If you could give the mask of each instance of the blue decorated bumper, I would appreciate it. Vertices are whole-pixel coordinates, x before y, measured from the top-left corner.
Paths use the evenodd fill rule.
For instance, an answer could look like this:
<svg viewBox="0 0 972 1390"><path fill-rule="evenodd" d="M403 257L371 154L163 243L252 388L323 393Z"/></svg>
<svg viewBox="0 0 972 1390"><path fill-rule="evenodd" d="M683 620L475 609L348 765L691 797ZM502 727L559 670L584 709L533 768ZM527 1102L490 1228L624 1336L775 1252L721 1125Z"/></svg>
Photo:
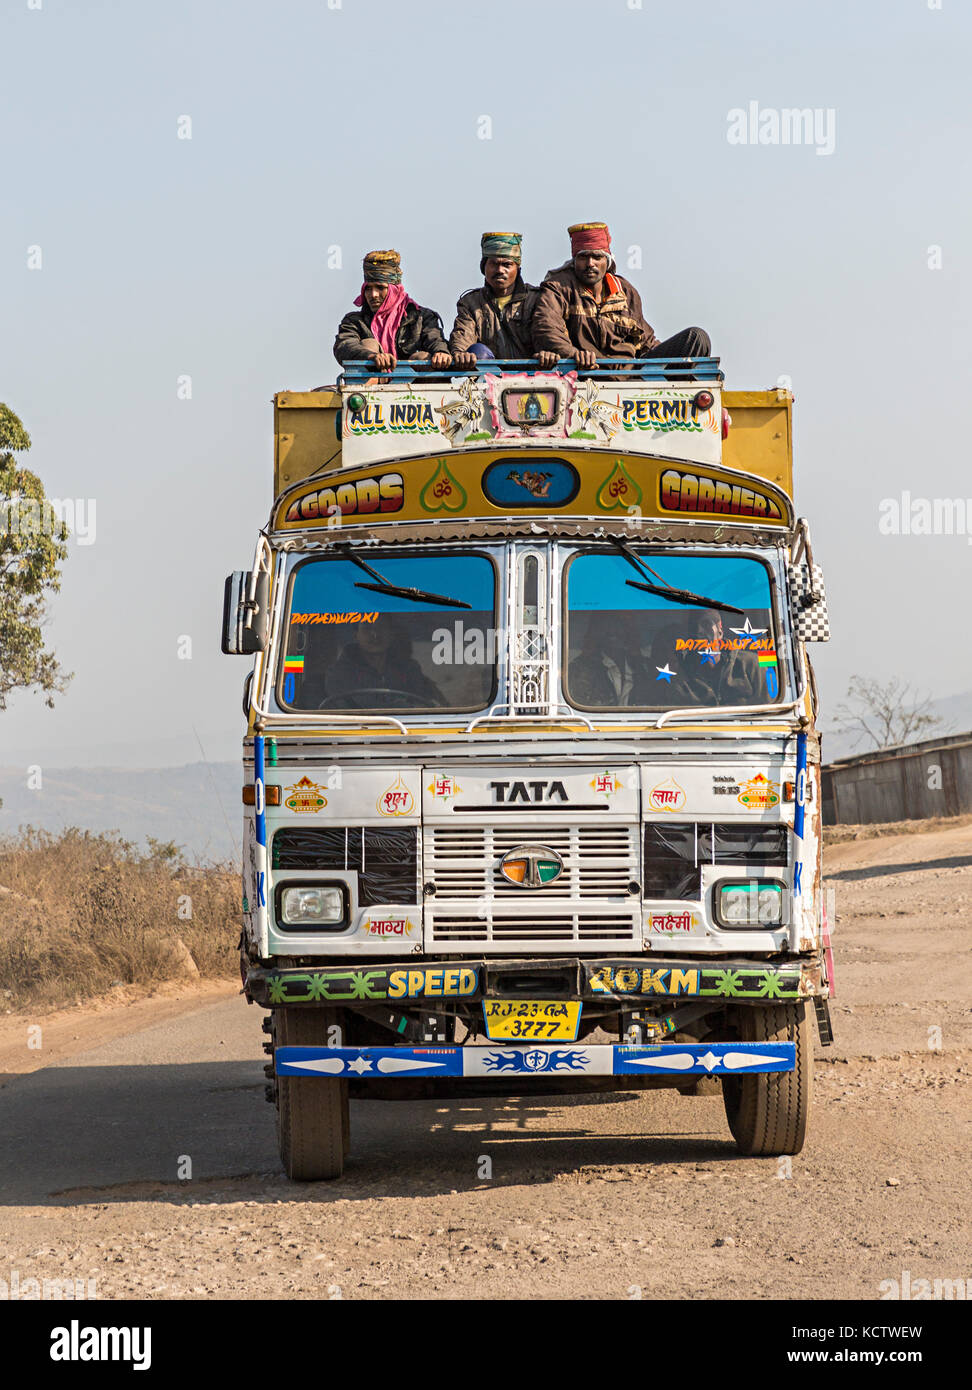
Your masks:
<svg viewBox="0 0 972 1390"><path fill-rule="evenodd" d="M352 1079L411 1077L483 1077L507 1075L719 1075L793 1071L795 1064L795 1044L734 1042L686 1045L673 1043L637 1046L619 1045L521 1045L327 1048L323 1047L281 1047L275 1051L275 1070L281 1076L315 1076Z"/></svg>

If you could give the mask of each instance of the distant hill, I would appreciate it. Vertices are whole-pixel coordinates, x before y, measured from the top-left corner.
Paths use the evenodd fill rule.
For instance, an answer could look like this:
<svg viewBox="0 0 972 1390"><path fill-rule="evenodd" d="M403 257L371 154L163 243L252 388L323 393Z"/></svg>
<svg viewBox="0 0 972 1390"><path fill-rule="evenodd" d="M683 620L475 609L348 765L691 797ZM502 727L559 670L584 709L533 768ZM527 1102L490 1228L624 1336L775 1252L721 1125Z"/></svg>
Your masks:
<svg viewBox="0 0 972 1390"><path fill-rule="evenodd" d="M239 860L242 816L241 795L241 767L238 761L212 764L200 763L161 769L80 768L64 769L44 768L41 789L28 789L24 767L0 768L0 837L15 833L22 824L56 832L70 826L97 831L118 830L123 837L144 846L148 835L163 841L172 840L184 848L190 861Z"/></svg>

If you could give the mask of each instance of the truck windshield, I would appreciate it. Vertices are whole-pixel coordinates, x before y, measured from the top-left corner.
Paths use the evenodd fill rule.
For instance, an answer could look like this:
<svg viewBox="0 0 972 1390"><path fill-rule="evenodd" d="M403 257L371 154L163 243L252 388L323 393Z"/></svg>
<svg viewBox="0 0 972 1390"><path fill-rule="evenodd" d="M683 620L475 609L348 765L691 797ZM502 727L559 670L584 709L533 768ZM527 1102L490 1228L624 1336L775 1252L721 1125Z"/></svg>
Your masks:
<svg viewBox="0 0 972 1390"><path fill-rule="evenodd" d="M576 554L568 563L566 574L565 692L572 705L582 709L665 708L764 704L781 698L785 666L776 649L769 568L757 558L704 554L677 554L637 549L664 583L742 609L742 615L671 601L627 583L639 578L622 554Z"/></svg>
<svg viewBox="0 0 972 1390"><path fill-rule="evenodd" d="M363 556L391 587L419 591L412 597L383 591L383 585L367 587L369 575L347 558L323 557L301 561L293 572L284 651L278 677L278 699L282 705L302 710L481 710L493 700L495 684L495 571L491 560L480 554L394 555L369 548ZM441 595L468 605L460 610L434 601ZM478 644L469 638L478 633Z"/></svg>

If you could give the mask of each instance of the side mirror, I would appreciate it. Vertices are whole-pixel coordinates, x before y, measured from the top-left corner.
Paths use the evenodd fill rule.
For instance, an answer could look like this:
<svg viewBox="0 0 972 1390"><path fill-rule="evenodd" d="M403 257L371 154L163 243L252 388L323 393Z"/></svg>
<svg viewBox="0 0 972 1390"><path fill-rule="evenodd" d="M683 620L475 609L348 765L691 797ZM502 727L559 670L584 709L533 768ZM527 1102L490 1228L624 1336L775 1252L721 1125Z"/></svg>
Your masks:
<svg viewBox="0 0 972 1390"><path fill-rule="evenodd" d="M237 654L250 655L265 649L269 625L268 605L270 577L268 572L238 572L228 576L225 582L221 648L224 654Z"/></svg>
<svg viewBox="0 0 972 1390"><path fill-rule="evenodd" d="M795 528L795 541L788 569L789 600L791 617L795 637L804 643L830 640L829 616L822 572L819 566L814 563L808 525L805 519L799 518Z"/></svg>
<svg viewBox="0 0 972 1390"><path fill-rule="evenodd" d="M804 564L790 565L788 574L789 582L791 618L795 637L802 642L818 642L830 640L829 616L822 572L819 566Z"/></svg>

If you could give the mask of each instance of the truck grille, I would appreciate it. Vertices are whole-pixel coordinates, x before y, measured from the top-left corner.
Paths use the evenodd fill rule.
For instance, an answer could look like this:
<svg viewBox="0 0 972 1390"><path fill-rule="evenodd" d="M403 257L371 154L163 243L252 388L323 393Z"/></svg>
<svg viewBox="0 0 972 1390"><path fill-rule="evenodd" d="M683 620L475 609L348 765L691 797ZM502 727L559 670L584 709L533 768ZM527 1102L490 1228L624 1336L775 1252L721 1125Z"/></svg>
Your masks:
<svg viewBox="0 0 972 1390"><path fill-rule="evenodd" d="M628 886L639 879L639 827L615 824L584 825L548 824L434 827L426 830L424 879L435 883L435 895L426 899L427 925L426 944L461 948L465 945L540 948L548 941L555 950L573 942L593 949L641 940L640 899ZM539 890L526 890L507 883L498 870L505 853L525 843L540 844L556 850L564 860L565 872L557 883Z"/></svg>

